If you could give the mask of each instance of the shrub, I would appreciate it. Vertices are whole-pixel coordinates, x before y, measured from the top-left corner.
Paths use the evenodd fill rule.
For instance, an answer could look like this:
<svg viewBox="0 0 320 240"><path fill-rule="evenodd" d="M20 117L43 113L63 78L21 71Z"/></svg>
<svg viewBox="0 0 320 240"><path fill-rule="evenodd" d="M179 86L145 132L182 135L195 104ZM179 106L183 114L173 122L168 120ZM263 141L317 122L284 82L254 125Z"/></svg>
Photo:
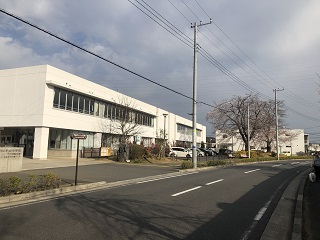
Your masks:
<svg viewBox="0 0 320 240"><path fill-rule="evenodd" d="M182 169L188 169L193 168L193 163L190 161L184 161L181 166Z"/></svg>
<svg viewBox="0 0 320 240"><path fill-rule="evenodd" d="M258 156L258 152L256 151L250 151L250 157L253 158L257 158ZM247 153L247 155L248 155L248 154Z"/></svg>
<svg viewBox="0 0 320 240"><path fill-rule="evenodd" d="M136 159L143 159L143 158L145 155L145 150L144 146L140 145L132 144L130 146L130 150L129 159L135 160Z"/></svg>
<svg viewBox="0 0 320 240"><path fill-rule="evenodd" d="M61 179L55 174L51 172L49 172L41 176L31 175L29 175L29 180L22 183L22 179L17 177L13 176L8 179L0 179L0 196L6 196L12 194L18 194L31 192L35 191L51 189L55 188L59 188L61 184Z"/></svg>
<svg viewBox="0 0 320 240"><path fill-rule="evenodd" d="M49 172L41 176L40 177L39 181L40 183L40 188L42 189L49 190L47 189L59 188L61 183L61 179L59 179L57 175L51 172Z"/></svg>
<svg viewBox="0 0 320 240"><path fill-rule="evenodd" d="M147 158L151 158L152 156L152 152L151 154L152 150L150 147L146 147L145 150L145 157Z"/></svg>
<svg viewBox="0 0 320 240"><path fill-rule="evenodd" d="M222 165L227 165L228 161L224 160L211 160L207 162L207 165L210 166L222 166L220 165L224 166Z"/></svg>
<svg viewBox="0 0 320 240"><path fill-rule="evenodd" d="M21 181L22 181L21 178L15 176L11 176L9 179L9 190L11 193L18 194L22 192L21 186L22 188Z"/></svg>
<svg viewBox="0 0 320 240"><path fill-rule="evenodd" d="M9 186L9 179L0 179L0 195L2 196L6 196L10 194L11 192Z"/></svg>

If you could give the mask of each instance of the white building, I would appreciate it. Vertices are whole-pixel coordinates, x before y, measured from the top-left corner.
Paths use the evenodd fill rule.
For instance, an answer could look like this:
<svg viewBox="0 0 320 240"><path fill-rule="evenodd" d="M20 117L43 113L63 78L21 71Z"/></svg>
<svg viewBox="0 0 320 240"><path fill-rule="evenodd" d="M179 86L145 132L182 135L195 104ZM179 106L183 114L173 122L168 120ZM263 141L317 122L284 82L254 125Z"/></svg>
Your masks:
<svg viewBox="0 0 320 240"><path fill-rule="evenodd" d="M279 140L278 144L279 148L279 153L289 155L296 155L301 152L305 153L307 149L308 143L308 135L305 135L303 129L280 129L279 132ZM216 144L218 148L224 148L229 149L233 151L238 151L245 150L246 143L244 143L239 133L236 133L232 136L217 130L216 133ZM262 150L266 149L266 143L257 139L250 139L250 149ZM273 141L271 145L271 150L276 152L276 141Z"/></svg>
<svg viewBox="0 0 320 240"><path fill-rule="evenodd" d="M41 65L14 69L0 70L0 146L24 146L24 156L30 156L36 159L45 159L49 157L74 157L76 153L76 141L70 138L71 133L86 134L88 139L80 140L80 148L87 147L87 148L104 146L111 147L115 133L113 129L105 126L112 126L113 122L121 113L121 104L118 99L128 99L132 104L132 116L141 128L140 137L132 136L131 141L136 141L135 137L140 138L146 146L155 143L155 139L161 137L160 133L165 127L166 137L171 145L191 145L192 121L181 117L154 106L129 97L74 75L48 65ZM197 123L197 145L206 140L206 127ZM165 119L164 114L168 114Z"/></svg>

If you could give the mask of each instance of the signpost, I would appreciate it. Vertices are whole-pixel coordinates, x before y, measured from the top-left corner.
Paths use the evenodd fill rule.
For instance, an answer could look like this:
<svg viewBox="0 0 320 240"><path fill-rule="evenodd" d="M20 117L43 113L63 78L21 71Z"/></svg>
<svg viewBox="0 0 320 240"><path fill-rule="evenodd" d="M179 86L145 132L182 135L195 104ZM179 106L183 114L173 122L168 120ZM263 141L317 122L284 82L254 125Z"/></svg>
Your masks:
<svg viewBox="0 0 320 240"><path fill-rule="evenodd" d="M81 134L75 134L73 133L70 135L71 139L77 139L77 148L76 161L76 165L75 180L75 186L77 185L77 181L78 169L78 162L79 146L79 139L86 139L87 137L87 135Z"/></svg>

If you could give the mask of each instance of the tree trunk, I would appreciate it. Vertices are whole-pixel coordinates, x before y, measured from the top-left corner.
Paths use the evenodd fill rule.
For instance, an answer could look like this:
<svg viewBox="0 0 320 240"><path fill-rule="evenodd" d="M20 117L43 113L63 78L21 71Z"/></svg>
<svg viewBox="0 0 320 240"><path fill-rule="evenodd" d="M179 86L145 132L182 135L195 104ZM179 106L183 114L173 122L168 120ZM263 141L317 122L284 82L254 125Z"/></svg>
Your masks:
<svg viewBox="0 0 320 240"><path fill-rule="evenodd" d="M268 153L272 152L271 151L271 141L267 141L267 147L266 148Z"/></svg>

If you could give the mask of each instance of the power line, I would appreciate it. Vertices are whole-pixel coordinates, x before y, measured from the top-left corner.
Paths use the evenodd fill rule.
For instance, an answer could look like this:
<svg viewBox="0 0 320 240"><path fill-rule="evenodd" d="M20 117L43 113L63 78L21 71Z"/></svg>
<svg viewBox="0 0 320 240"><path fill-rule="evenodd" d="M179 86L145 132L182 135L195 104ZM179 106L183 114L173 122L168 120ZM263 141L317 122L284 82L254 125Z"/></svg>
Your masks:
<svg viewBox="0 0 320 240"><path fill-rule="evenodd" d="M122 66L96 54L88 50L60 37L59 36L39 27L38 26L23 19L22 18L15 15L6 11L6 10L0 8L0 11L5 14L18 20L26 24L43 32L55 38L68 44L85 52L96 57L113 65L132 74L152 83L161 87L177 94L184 97L192 100L192 97L190 97L177 91L170 88L154 81L139 74ZM206 104L207 105L213 107L212 105Z"/></svg>

